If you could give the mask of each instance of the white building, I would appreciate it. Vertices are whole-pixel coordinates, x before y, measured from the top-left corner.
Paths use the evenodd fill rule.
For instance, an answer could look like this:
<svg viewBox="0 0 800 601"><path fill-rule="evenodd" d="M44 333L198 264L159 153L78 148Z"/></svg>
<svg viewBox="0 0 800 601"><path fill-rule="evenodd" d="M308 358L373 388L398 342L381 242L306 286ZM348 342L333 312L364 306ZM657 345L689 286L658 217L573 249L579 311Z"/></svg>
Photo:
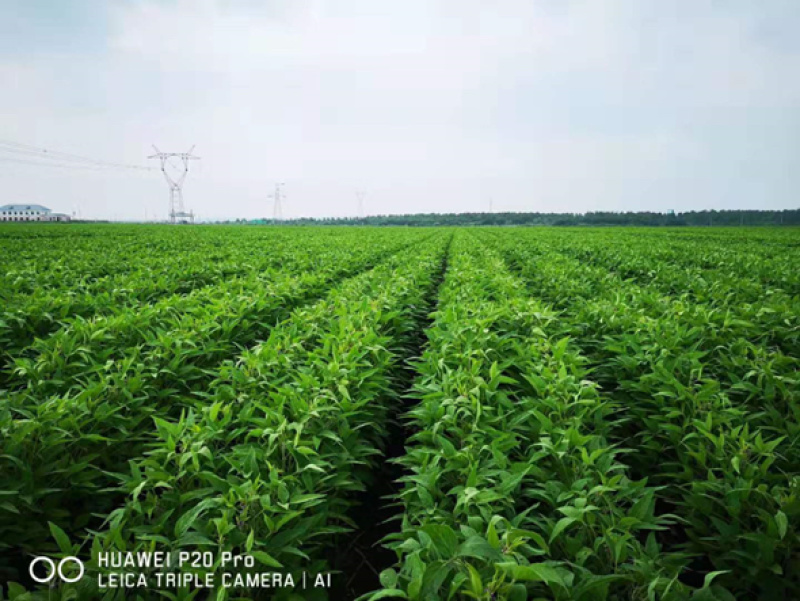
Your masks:
<svg viewBox="0 0 800 601"><path fill-rule="evenodd" d="M53 213L49 208L36 204L10 204L8 205L0 206L0 221L70 221L69 215L58 213Z"/></svg>

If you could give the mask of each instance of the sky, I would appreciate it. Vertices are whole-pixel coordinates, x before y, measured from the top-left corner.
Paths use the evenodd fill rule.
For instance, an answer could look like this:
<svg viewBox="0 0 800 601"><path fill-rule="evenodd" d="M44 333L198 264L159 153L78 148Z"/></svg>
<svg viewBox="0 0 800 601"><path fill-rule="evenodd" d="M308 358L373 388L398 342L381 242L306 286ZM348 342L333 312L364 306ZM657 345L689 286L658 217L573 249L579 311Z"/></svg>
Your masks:
<svg viewBox="0 0 800 601"><path fill-rule="evenodd" d="M274 183L284 181L283 217L357 216L357 190L363 190L365 214L488 211L558 212L731 209L784 209L800 207L800 2L792 0L296 0L2 0L0 12L0 203L39 203L58 211L99 219L164 219L168 212L168 188L159 170L57 168L24 162L2 141L68 152L112 162L156 166L152 148L181 153L192 147L200 160L192 162L184 187L185 206L203 220L271 217Z"/></svg>

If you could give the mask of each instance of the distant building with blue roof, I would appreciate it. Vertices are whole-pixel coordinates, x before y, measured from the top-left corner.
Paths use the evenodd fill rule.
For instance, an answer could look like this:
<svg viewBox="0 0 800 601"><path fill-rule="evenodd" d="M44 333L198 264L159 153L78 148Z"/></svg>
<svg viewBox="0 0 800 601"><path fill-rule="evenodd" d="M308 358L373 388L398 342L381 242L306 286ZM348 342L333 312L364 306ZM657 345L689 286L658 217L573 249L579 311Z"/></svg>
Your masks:
<svg viewBox="0 0 800 601"><path fill-rule="evenodd" d="M70 221L70 216L62 213L54 213L47 207L37 204L9 204L0 206L0 221Z"/></svg>

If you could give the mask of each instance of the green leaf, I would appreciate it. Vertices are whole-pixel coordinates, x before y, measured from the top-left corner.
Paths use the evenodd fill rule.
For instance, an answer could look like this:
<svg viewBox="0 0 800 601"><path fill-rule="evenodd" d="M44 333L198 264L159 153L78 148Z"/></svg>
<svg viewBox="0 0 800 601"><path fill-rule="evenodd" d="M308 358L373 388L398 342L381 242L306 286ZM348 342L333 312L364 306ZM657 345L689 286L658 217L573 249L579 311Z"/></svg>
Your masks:
<svg viewBox="0 0 800 601"><path fill-rule="evenodd" d="M786 515L779 509L774 518L777 526L780 538L784 539L787 531L788 525L788 520Z"/></svg>
<svg viewBox="0 0 800 601"><path fill-rule="evenodd" d="M571 517L564 517L559 520L555 526L551 534L549 541L552 545L553 540L563 531L573 523L577 520Z"/></svg>
<svg viewBox="0 0 800 601"><path fill-rule="evenodd" d="M469 574L471 591L478 598L483 592L483 588L482 579L479 573L475 568L475 567L468 563L467 566Z"/></svg>
<svg viewBox="0 0 800 601"><path fill-rule="evenodd" d="M268 553L261 551L253 551L249 554L262 564L271 567L279 568L283 568L283 565L270 555Z"/></svg>
<svg viewBox="0 0 800 601"><path fill-rule="evenodd" d="M494 517L490 522L487 531L487 539L489 543L493 548L498 549L500 548L500 541L496 529L495 525L498 520Z"/></svg>
<svg viewBox="0 0 800 601"><path fill-rule="evenodd" d="M205 536L197 532L187 532L176 541L176 547L198 546L209 545L214 545L214 542Z"/></svg>
<svg viewBox="0 0 800 601"><path fill-rule="evenodd" d="M62 529L52 522L48 522L50 531L56 541L61 552L68 555L72 553L72 546L66 533Z"/></svg>
<svg viewBox="0 0 800 601"><path fill-rule="evenodd" d="M175 527L175 537L182 537L193 524L202 512L216 502L212 499L206 499L181 516L177 521Z"/></svg>
<svg viewBox="0 0 800 601"><path fill-rule="evenodd" d="M408 597L404 591L399 589L386 589L384 590L378 591L372 594L366 598L366 601L377 601L381 599L389 598L402 599L408 599Z"/></svg>
<svg viewBox="0 0 800 601"><path fill-rule="evenodd" d="M542 582L549 585L556 584L565 587L566 583L559 571L552 567L544 564L532 564L524 566L512 563L501 563L498 567L510 574L513 579L519 581Z"/></svg>
<svg viewBox="0 0 800 601"><path fill-rule="evenodd" d="M451 572L452 567L449 563L442 561L436 561L427 565L422 580L421 596L424 598L437 599L441 598L440 591L443 583Z"/></svg>
<svg viewBox="0 0 800 601"><path fill-rule="evenodd" d="M386 589L391 589L395 587L398 579L398 575L396 571L392 568L384 569L380 574L379 579L382 586Z"/></svg>
<svg viewBox="0 0 800 601"><path fill-rule="evenodd" d="M32 598L30 593L22 586L15 582L8 582L7 585L8 586L9 598L10 601L28 601ZM0 599L2 599L2 592L0 589Z"/></svg>
<svg viewBox="0 0 800 601"><path fill-rule="evenodd" d="M725 574L730 572L730 570L723 570L719 571L713 571L707 574L704 579L704 583L703 588L709 588L716 577L720 575Z"/></svg>
<svg viewBox="0 0 800 601"><path fill-rule="evenodd" d="M527 591L526 587L522 584L515 584L510 586L506 594L507 596L507 601L527 601Z"/></svg>
<svg viewBox="0 0 800 601"><path fill-rule="evenodd" d="M420 500L422 504L425 509L432 509L434 506L434 500L432 496L428 490L423 487L422 485L417 486L417 490Z"/></svg>
<svg viewBox="0 0 800 601"><path fill-rule="evenodd" d="M429 524L419 529L431 538L433 546L437 551L440 557L447 559L454 555L458 541L458 537L451 527L441 524Z"/></svg>
<svg viewBox="0 0 800 601"><path fill-rule="evenodd" d="M471 536L459 546L455 554L458 557L471 557L495 562L502 561L503 557L501 552L480 536Z"/></svg>

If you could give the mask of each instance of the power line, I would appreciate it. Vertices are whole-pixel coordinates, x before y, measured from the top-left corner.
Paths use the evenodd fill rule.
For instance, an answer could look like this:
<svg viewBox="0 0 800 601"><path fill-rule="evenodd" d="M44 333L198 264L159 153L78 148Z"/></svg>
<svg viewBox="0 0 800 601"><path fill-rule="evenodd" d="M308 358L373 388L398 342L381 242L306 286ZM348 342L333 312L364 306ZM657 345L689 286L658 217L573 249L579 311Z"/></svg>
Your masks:
<svg viewBox="0 0 800 601"><path fill-rule="evenodd" d="M22 156L27 158L36 159L41 164L47 165L54 161L66 161L73 165L80 166L88 166L100 168L107 168L107 166L101 163L96 163L92 160L76 159L62 156L56 153L12 147L7 147L0 141L0 151L15 156Z"/></svg>
<svg viewBox="0 0 800 601"><path fill-rule="evenodd" d="M48 166L55 166L59 164L53 161L58 161L76 166L85 166L95 168L110 168L146 171L152 171L151 167L102 160L66 152L49 149L7 140L0 140L0 151L14 155L21 155L28 158L42 159L37 164Z"/></svg>
<svg viewBox="0 0 800 601"><path fill-rule="evenodd" d="M39 161L22 159L11 157L0 156L0 161L6 162L10 162L40 166L82 170L99 171L105 170L103 169L105 168L86 165L87 166L65 163L43 162Z"/></svg>
<svg viewBox="0 0 800 601"><path fill-rule="evenodd" d="M118 168L138 170L153 170L145 166L122 163L102 160L66 152L53 150L21 143L4 140L0 140L0 149L8 153L12 153L21 154L46 160L51 160L66 161L72 163L86 164L99 167Z"/></svg>

